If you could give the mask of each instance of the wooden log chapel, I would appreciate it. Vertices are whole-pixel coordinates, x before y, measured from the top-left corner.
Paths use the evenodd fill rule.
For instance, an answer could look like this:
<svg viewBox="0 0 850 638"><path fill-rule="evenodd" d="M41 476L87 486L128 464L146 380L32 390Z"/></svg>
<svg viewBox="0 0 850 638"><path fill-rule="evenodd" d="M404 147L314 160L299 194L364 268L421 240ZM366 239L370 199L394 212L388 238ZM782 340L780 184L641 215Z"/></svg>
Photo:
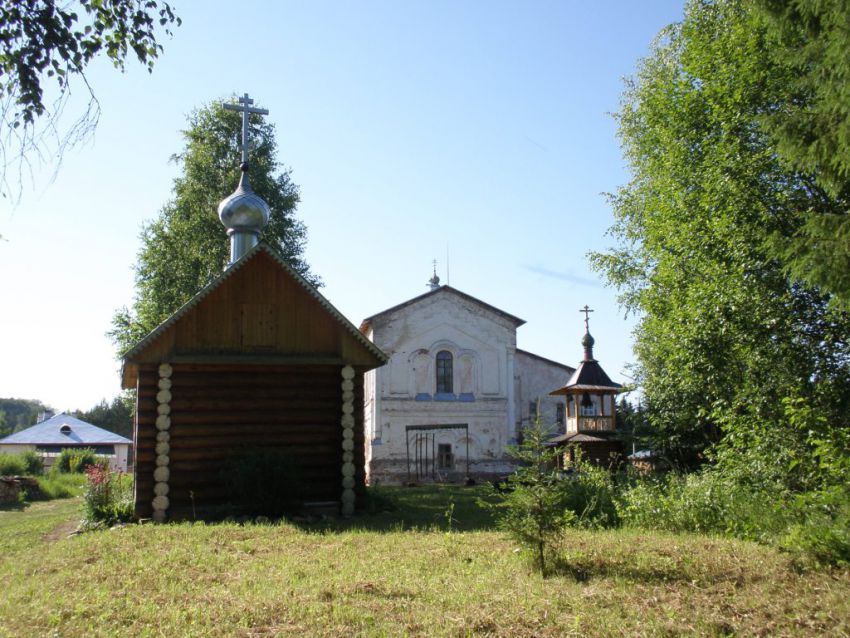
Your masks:
<svg viewBox="0 0 850 638"><path fill-rule="evenodd" d="M363 420L364 372L384 364L387 358L269 245L258 241L259 232L269 218L268 205L252 191L247 178L247 116L252 102L246 94L235 107L243 111L243 173L238 189L219 205L219 213L231 239L231 262L224 272L123 356L122 386L137 389L135 429L135 516L160 521L217 516L241 505L233 502L239 459L250 458L250 454L276 452L297 470L297 501L338 503L343 515L351 515L365 494ZM260 487L284 492L296 489L294 483Z"/></svg>

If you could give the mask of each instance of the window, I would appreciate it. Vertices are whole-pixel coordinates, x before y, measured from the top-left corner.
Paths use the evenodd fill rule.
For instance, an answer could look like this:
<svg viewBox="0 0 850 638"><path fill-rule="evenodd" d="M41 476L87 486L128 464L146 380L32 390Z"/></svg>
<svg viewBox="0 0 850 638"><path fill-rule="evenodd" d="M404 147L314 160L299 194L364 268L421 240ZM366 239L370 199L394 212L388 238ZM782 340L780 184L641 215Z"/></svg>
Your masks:
<svg viewBox="0 0 850 638"><path fill-rule="evenodd" d="M537 419L537 401L529 401L529 420L533 423L535 423Z"/></svg>
<svg viewBox="0 0 850 638"><path fill-rule="evenodd" d="M454 464L453 461L452 444L438 444L438 469L452 469Z"/></svg>
<svg viewBox="0 0 850 638"><path fill-rule="evenodd" d="M565 405L560 402L556 404L556 424L563 425L565 421Z"/></svg>
<svg viewBox="0 0 850 638"><path fill-rule="evenodd" d="M453 394L453 358L451 353L445 350L437 353L436 358L436 394Z"/></svg>
<svg viewBox="0 0 850 638"><path fill-rule="evenodd" d="M595 402L591 398L587 392L585 392L582 397L580 405L580 412L581 416L596 416L597 412L597 408Z"/></svg>

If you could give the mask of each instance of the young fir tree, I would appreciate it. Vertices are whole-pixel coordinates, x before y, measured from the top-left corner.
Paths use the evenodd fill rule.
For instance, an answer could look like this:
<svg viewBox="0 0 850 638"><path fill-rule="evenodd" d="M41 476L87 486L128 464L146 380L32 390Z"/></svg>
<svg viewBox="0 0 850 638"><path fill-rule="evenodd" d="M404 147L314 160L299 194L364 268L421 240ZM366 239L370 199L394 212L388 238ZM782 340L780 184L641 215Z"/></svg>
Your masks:
<svg viewBox="0 0 850 638"><path fill-rule="evenodd" d="M531 554L533 564L544 576L548 574L551 563L548 559L552 549L552 544L575 515L564 508L564 494L557 472L558 449L545 444L555 430L546 426L539 417L523 431L522 443L510 450L510 454L519 462L519 468L507 481L508 485L499 508L498 525Z"/></svg>
<svg viewBox="0 0 850 638"><path fill-rule="evenodd" d="M116 344L119 356L162 322L223 271L229 256L229 244L225 229L216 214L219 202L234 191L239 182L240 168L241 113L224 109L220 103L212 103L192 113L188 118L189 126L183 131L186 147L172 158L183 168L183 175L175 180L172 199L165 205L156 219L144 226L141 235L142 244L135 267L136 296L131 308L121 307L114 315L110 335ZM266 201L273 213L260 238L275 248L295 270L316 286L321 284L319 278L312 274L303 257L307 227L294 215L299 198L298 187L290 181L289 170L282 170L278 160L273 125L253 113L249 119L251 147L250 151L249 176L253 190Z"/></svg>

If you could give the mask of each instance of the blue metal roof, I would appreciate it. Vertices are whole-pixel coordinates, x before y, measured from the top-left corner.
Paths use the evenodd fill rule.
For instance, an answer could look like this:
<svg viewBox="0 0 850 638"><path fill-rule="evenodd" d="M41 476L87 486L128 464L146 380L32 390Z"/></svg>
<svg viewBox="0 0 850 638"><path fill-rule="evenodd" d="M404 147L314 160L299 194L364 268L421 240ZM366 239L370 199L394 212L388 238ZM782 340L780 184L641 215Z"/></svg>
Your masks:
<svg viewBox="0 0 850 638"><path fill-rule="evenodd" d="M0 444L62 445L131 444L129 439L73 417L65 414L59 414L47 420L1 439Z"/></svg>

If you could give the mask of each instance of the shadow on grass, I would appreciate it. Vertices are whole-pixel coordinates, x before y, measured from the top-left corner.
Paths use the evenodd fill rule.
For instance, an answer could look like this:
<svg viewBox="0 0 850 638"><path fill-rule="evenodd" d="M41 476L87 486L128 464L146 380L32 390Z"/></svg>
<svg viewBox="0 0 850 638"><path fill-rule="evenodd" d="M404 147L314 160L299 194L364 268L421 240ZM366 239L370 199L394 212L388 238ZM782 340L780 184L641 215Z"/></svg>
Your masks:
<svg viewBox="0 0 850 638"><path fill-rule="evenodd" d="M648 551L624 555L613 553L592 551L588 552L581 551L577 552L567 551L551 557L547 577L562 576L582 583L601 578L626 581L634 583L688 583L706 586L729 582L733 583L736 587L743 584L741 574L734 571L718 571L707 569L704 561L673 560L668 556Z"/></svg>
<svg viewBox="0 0 850 638"><path fill-rule="evenodd" d="M436 529L461 531L490 530L495 528L495 514L486 504L496 501L486 486L470 486L433 484L410 487L388 487L370 488L366 507L350 519L338 519L316 524L303 524L306 529L319 529L330 531L343 531L355 529L381 532L397 531L401 529Z"/></svg>
<svg viewBox="0 0 850 638"><path fill-rule="evenodd" d="M27 502L15 501L11 501L7 502L0 502L0 512L7 511L23 511L29 505Z"/></svg>

